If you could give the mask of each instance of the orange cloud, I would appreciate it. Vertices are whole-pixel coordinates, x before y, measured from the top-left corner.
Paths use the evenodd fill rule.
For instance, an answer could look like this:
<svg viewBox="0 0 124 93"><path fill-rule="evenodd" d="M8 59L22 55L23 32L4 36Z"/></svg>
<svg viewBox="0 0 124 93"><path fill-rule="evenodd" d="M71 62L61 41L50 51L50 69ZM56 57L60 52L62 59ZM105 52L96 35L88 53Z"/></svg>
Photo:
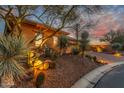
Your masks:
<svg viewBox="0 0 124 93"><path fill-rule="evenodd" d="M119 24L114 18L114 16L110 15L106 15L102 17L101 17L100 21L93 31L92 30L91 35L95 36L96 37L100 37L104 35L108 32L112 30L117 30L119 28Z"/></svg>

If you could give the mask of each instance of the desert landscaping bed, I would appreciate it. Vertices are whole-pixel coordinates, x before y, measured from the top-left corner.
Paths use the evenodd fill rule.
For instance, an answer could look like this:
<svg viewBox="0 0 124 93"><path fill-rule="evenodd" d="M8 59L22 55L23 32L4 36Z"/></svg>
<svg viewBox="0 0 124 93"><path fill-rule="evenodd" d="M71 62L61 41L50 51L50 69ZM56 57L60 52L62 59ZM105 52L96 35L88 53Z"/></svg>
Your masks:
<svg viewBox="0 0 124 93"><path fill-rule="evenodd" d="M99 64L92 62L89 60L85 58L83 60L81 56L64 56L62 57L57 59L56 62L56 67L55 69L51 69L44 71L45 75L45 80L42 86L44 88L67 88L71 87L74 83L87 73L96 68L99 66L101 66L101 64Z"/></svg>

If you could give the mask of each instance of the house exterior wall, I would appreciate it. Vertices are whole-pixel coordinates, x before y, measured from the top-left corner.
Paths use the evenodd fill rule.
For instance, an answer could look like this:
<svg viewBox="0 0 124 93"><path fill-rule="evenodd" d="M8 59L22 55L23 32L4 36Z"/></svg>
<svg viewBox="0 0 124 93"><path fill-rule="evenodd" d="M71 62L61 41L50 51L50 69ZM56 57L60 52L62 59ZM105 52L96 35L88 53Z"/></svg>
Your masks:
<svg viewBox="0 0 124 93"><path fill-rule="evenodd" d="M22 32L27 43L28 42L29 42L35 37L36 33L35 31L40 30L40 29L35 26L37 25L26 24L28 23L23 23L21 26ZM56 35L52 37L47 40L46 45L50 47L51 48L57 49L57 40L58 36L63 35L59 33L56 34ZM43 32L42 31L42 36L46 37L52 34L53 32L48 30ZM37 44L41 42L41 40L38 41L33 43L32 45L35 47L36 45ZM55 40L55 38L56 38L56 39Z"/></svg>
<svg viewBox="0 0 124 93"><path fill-rule="evenodd" d="M25 23L21 25L22 32L26 41L29 42L35 37L35 32L33 31L37 30L34 26L27 24L26 25Z"/></svg>

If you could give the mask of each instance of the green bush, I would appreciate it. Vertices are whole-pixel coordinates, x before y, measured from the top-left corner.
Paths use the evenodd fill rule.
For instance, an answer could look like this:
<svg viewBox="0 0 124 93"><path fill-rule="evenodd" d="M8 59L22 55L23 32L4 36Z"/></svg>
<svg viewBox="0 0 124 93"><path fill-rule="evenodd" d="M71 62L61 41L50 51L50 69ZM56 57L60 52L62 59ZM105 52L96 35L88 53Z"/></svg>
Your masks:
<svg viewBox="0 0 124 93"><path fill-rule="evenodd" d="M97 61L97 57L95 56L92 58L95 63Z"/></svg>
<svg viewBox="0 0 124 93"><path fill-rule="evenodd" d="M57 58L58 57L58 53L53 49L48 47L45 47L44 54L45 59L47 57L53 59L53 60Z"/></svg>
<svg viewBox="0 0 124 93"><path fill-rule="evenodd" d="M92 60L93 57L90 55L86 55L84 56L90 60Z"/></svg>
<svg viewBox="0 0 124 93"><path fill-rule="evenodd" d="M122 47L123 46L119 43L116 43L112 44L112 49L116 51L120 50Z"/></svg>
<svg viewBox="0 0 124 93"><path fill-rule="evenodd" d="M51 48L47 47L45 47L44 53L44 57L51 57L52 52Z"/></svg>
<svg viewBox="0 0 124 93"><path fill-rule="evenodd" d="M78 55L79 53L79 49L75 47L73 48L72 49L72 54L74 55Z"/></svg>

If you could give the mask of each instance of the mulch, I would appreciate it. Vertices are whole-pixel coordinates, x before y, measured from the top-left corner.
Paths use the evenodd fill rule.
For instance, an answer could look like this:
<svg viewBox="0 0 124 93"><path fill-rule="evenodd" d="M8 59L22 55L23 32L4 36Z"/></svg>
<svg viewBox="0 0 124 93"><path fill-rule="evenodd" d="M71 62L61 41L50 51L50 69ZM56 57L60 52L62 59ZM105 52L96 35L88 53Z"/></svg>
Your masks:
<svg viewBox="0 0 124 93"><path fill-rule="evenodd" d="M69 88L78 80L87 73L101 65L91 61L85 58L80 57L82 56L70 55L71 56L67 55L65 56L63 56L57 59L56 62L56 67L55 69L51 69L44 71L45 75L45 80L42 86L44 88Z"/></svg>

